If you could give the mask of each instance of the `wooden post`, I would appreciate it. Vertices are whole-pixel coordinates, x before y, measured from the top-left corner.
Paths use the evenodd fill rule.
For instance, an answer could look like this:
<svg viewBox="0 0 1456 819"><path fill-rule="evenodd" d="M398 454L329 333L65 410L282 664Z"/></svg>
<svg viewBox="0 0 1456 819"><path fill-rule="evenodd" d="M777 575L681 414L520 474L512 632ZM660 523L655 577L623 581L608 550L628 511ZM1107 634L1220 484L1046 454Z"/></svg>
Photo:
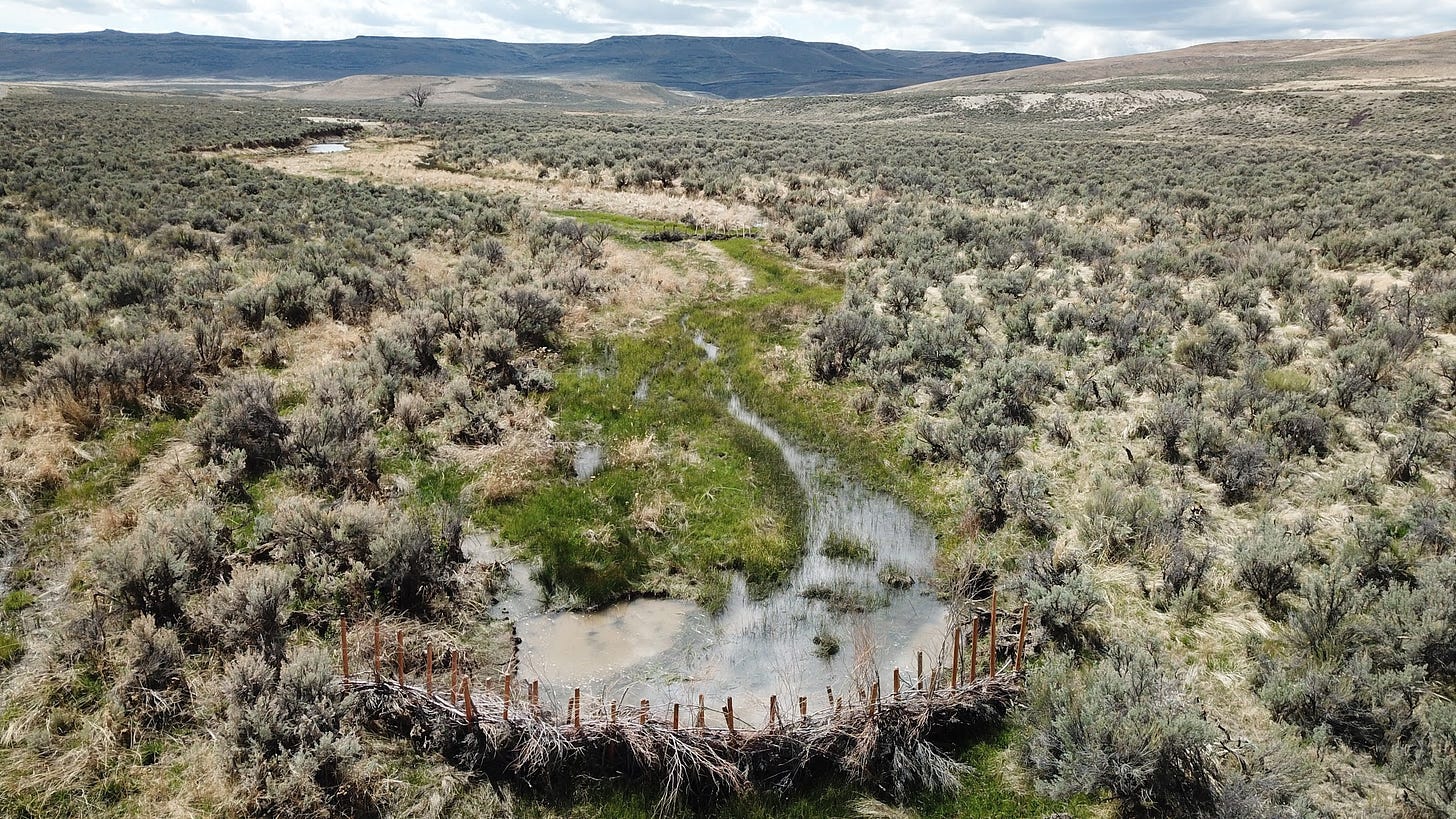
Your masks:
<svg viewBox="0 0 1456 819"><path fill-rule="evenodd" d="M725 716L726 723L730 734L735 733L735 723L732 697L728 697L726 701Z"/></svg>
<svg viewBox="0 0 1456 819"><path fill-rule="evenodd" d="M778 717L777 699L776 695L770 695L769 710L767 722L767 729L772 730Z"/></svg>
<svg viewBox="0 0 1456 819"><path fill-rule="evenodd" d="M463 678L463 697L465 705L466 716L467 722L473 725L476 719L474 706L470 691L470 678L468 675Z"/></svg>
<svg viewBox="0 0 1456 819"><path fill-rule="evenodd" d="M404 686L404 642L402 630L397 630L396 641L397 675L398 684L402 689Z"/></svg>
<svg viewBox="0 0 1456 819"><path fill-rule="evenodd" d="M381 680L381 664L382 640L379 622L376 620L374 624L374 650L373 663L374 679L377 685Z"/></svg>
<svg viewBox="0 0 1456 819"><path fill-rule="evenodd" d="M871 696L869 702L869 713L872 717L874 715L879 698L880 693L879 682L877 681L873 683L871 690ZM898 669L897 671L897 680L898 678Z"/></svg>
<svg viewBox="0 0 1456 819"><path fill-rule="evenodd" d="M978 617L972 624L971 643L970 668L969 682L975 683L978 671L978 657L980 626Z"/></svg>
<svg viewBox="0 0 1456 819"><path fill-rule="evenodd" d="M458 650L451 650L451 679L450 696L451 708L456 707L457 703L457 694L459 679L459 655Z"/></svg>
<svg viewBox="0 0 1456 819"><path fill-rule="evenodd" d="M960 678L960 663L962 636L961 626L957 626L954 631L952 651L951 680L951 687L953 690L959 686Z"/></svg>
<svg viewBox="0 0 1456 819"><path fill-rule="evenodd" d="M430 642L427 646L426 688L427 696L433 696L433 644Z"/></svg>
<svg viewBox="0 0 1456 819"><path fill-rule="evenodd" d="M680 703L673 703L672 729L676 732L679 728L680 714Z"/></svg>
<svg viewBox="0 0 1456 819"><path fill-rule="evenodd" d="M573 695L573 703L572 707L573 717L573 725L576 731L581 731L581 692L580 688L575 688Z"/></svg>
<svg viewBox="0 0 1456 819"><path fill-rule="evenodd" d="M842 713L843 703L842 697L835 699L834 706L834 711L836 716Z"/></svg>
<svg viewBox="0 0 1456 819"><path fill-rule="evenodd" d="M831 686L827 686L826 690L829 706L831 708L833 708L835 703L835 697Z"/></svg>
<svg viewBox="0 0 1456 819"><path fill-rule="evenodd" d="M609 719L610 723L614 725L617 723L618 713L618 704L614 700L610 705L610 715Z"/></svg>
<svg viewBox="0 0 1456 819"><path fill-rule="evenodd" d="M340 617L340 638L342 665L342 673L345 678L350 677L349 664L348 637L348 628L346 618Z"/></svg>
<svg viewBox="0 0 1456 819"><path fill-rule="evenodd" d="M807 724L807 697L801 696L799 698L799 708L802 722Z"/></svg>
<svg viewBox="0 0 1456 819"><path fill-rule="evenodd" d="M988 646L988 679L996 677L997 667L997 591L993 588L990 605L990 620Z"/></svg>
<svg viewBox="0 0 1456 819"><path fill-rule="evenodd" d="M512 674L507 674L504 679L503 696L503 703L502 720L509 720L509 715L511 700Z"/></svg>
<svg viewBox="0 0 1456 819"><path fill-rule="evenodd" d="M698 702L696 722L696 727L701 730L706 728L706 720L705 697L701 692L698 696Z"/></svg>
<svg viewBox="0 0 1456 819"><path fill-rule="evenodd" d="M640 700L639 719L639 724L646 725L649 713L649 700L644 698Z"/></svg>
<svg viewBox="0 0 1456 819"><path fill-rule="evenodd" d="M1015 669L1017 673L1021 673L1023 662L1023 658L1025 646L1029 612L1029 602L1023 601L1020 626L1020 632L1018 638L1018 644L1015 661Z"/></svg>
<svg viewBox="0 0 1456 819"><path fill-rule="evenodd" d="M896 698L899 696L901 689L901 676L900 671L897 666L893 672L893 694Z"/></svg>

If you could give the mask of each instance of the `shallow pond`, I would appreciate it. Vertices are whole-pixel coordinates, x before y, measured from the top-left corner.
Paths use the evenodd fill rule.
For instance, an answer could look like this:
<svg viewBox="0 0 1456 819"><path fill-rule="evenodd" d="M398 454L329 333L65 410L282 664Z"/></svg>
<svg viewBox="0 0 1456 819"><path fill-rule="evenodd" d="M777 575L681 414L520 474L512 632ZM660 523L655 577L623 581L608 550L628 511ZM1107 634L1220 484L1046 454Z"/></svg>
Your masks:
<svg viewBox="0 0 1456 819"><path fill-rule="evenodd" d="M350 150L347 145L340 143L318 143L306 147L306 153L317 154L345 152Z"/></svg>
<svg viewBox="0 0 1456 819"><path fill-rule="evenodd" d="M741 577L735 577L724 610L714 615L685 600L638 599L591 612L546 612L531 576L534 567L476 543L466 549L474 559L500 560L508 565L518 593L505 601L498 613L514 618L520 639L519 676L541 680L543 696L560 709L576 685L595 696L651 699L654 703L695 702L701 692L720 706L725 695L751 708L743 716L759 720L768 695L808 696L815 709L823 706L827 685L841 694L851 692L857 668L878 670L888 687L891 668L900 667L912 686L917 652L924 651L927 668L946 651L947 608L929 589L937 543L931 527L890 495L867 488L844 474L833 460L795 444L734 396L727 403L731 416L766 437L779 449L805 496L805 552L799 565L781 585L752 594ZM711 359L719 351L700 336L696 340ZM854 559L824 555L826 543Z"/></svg>

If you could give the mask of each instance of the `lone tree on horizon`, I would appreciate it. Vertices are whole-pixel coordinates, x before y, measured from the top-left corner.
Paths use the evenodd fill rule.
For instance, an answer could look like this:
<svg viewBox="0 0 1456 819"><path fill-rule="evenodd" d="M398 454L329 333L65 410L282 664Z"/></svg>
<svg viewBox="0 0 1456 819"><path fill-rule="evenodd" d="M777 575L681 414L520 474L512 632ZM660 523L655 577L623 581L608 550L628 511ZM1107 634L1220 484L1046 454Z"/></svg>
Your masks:
<svg viewBox="0 0 1456 819"><path fill-rule="evenodd" d="M434 89L422 83L411 88L404 93L405 98L416 108L423 108L424 104L435 94Z"/></svg>

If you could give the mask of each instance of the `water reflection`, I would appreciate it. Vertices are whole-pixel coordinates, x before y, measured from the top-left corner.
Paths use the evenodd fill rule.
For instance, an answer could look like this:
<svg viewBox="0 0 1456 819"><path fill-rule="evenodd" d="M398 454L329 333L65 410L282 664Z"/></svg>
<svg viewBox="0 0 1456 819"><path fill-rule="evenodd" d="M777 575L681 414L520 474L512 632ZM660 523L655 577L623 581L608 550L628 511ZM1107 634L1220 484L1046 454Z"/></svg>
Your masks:
<svg viewBox="0 0 1456 819"><path fill-rule="evenodd" d="M770 694L814 696L817 709L828 685L843 693L854 689L857 664L887 673L898 666L912 679L918 650L925 652L927 665L944 655L948 619L947 608L929 589L937 543L930 526L892 496L866 487L843 474L833 460L798 445L732 395L726 408L734 418L760 433L779 449L807 501L804 558L783 584L768 590L750 590L740 575L734 577L724 610L713 616L685 600L636 599L589 613L544 611L529 568L513 564L512 575L520 593L501 612L516 618L520 645L519 674L542 681L544 695L563 706L573 687L635 700L695 702L699 692L761 707ZM837 559L823 553L828 541L857 546L856 560ZM699 334L694 340L711 360L719 351ZM888 575L914 580L908 588L883 582Z"/></svg>

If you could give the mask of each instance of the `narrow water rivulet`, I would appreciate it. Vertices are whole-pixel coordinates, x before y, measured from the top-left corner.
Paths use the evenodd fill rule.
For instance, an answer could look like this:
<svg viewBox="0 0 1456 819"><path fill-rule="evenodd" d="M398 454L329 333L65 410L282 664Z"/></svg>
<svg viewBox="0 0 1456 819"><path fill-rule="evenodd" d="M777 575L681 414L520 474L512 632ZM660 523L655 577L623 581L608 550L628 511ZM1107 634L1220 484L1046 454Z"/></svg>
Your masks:
<svg viewBox="0 0 1456 819"><path fill-rule="evenodd" d="M685 600L638 599L590 612L544 612L528 566L517 562L511 572L520 592L503 606L502 613L515 618L520 639L519 676L541 680L545 696L562 704L574 686L601 696L693 703L700 692L719 703L727 695L748 706L762 705L770 694L811 697L816 708L822 706L826 686L849 692L856 664L871 666L887 679L895 666L913 678L917 650L925 653L927 664L942 654L947 630L947 608L930 590L937 541L931 527L889 494L869 489L843 473L835 461L798 445L732 395L726 407L732 416L776 445L804 496L805 551L799 564L781 585L752 595L741 576L735 576L724 610L714 615ZM831 541L856 545L862 552L854 562L824 555L824 546ZM477 559L509 558L478 539L467 545ZM718 350L699 335L694 340L714 360ZM838 643L838 651L830 654L820 644Z"/></svg>

